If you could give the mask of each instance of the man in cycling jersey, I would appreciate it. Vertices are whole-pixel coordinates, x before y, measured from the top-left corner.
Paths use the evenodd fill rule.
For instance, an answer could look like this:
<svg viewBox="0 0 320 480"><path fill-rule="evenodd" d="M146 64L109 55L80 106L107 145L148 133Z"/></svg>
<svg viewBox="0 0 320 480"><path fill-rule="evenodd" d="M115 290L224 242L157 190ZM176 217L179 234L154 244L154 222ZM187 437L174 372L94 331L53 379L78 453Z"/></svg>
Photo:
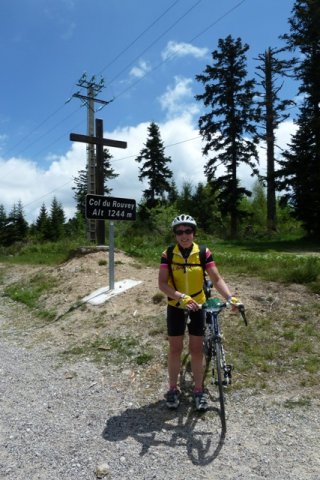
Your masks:
<svg viewBox="0 0 320 480"><path fill-rule="evenodd" d="M190 320L187 325L189 336L189 351L191 358L191 367L193 375L194 386L193 393L196 409L205 412L208 408L207 398L203 390L203 349L204 311L198 307L206 301L203 285L204 277L200 259L200 248L194 241L197 223L190 215L182 214L173 219L172 227L176 242L172 252L172 259L168 259L167 250L162 253L159 271L159 288L168 297L167 314L167 328L169 345L168 362L169 389L166 395L166 403L169 409L176 409L180 404L178 381L181 365L181 357L186 326L185 309L189 311ZM230 300L232 295L228 286L220 275L209 249L205 250L205 269L215 288L226 300Z"/></svg>

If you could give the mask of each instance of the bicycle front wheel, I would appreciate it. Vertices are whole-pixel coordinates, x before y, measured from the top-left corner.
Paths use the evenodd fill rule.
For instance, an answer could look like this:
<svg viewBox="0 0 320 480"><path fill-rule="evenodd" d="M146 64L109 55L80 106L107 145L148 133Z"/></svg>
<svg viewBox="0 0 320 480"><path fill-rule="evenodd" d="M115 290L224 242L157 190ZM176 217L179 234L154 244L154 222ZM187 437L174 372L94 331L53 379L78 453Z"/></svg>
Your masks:
<svg viewBox="0 0 320 480"><path fill-rule="evenodd" d="M216 364L217 378L216 382L218 387L219 395L220 410L220 414L222 426L223 431L226 431L226 423L225 410L224 393L223 384L224 378L223 363L222 359L223 359L221 343L219 342L215 342Z"/></svg>

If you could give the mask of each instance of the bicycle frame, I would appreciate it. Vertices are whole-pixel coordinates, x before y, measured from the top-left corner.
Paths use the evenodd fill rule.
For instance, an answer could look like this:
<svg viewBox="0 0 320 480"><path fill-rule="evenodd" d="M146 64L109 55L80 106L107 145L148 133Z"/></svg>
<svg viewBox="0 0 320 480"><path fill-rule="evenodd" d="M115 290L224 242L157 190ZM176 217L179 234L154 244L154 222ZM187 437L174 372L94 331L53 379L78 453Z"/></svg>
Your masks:
<svg viewBox="0 0 320 480"><path fill-rule="evenodd" d="M216 356L216 349L218 345L221 353L221 367L223 371L223 385L227 385L231 384L231 373L233 366L226 363L225 351L224 351L222 339L222 335L218 318L219 314L227 305L221 302L215 307L206 308L205 328L204 337L204 346L206 346L207 341L211 343L212 352L211 352L213 361ZM212 384L216 384L214 365L213 363L212 368Z"/></svg>
<svg viewBox="0 0 320 480"><path fill-rule="evenodd" d="M210 364L212 368L212 384L218 387L220 407L220 417L223 431L226 432L226 421L224 399L224 387L225 387L231 384L231 373L233 369L233 365L227 364L224 350L221 331L218 318L221 311L230 305L217 298L209 298L205 304L202 307L205 311L204 347L204 353L206 360L206 364L204 380ZM243 304L237 304L237 307L246 325L247 323ZM217 374L215 377L215 369Z"/></svg>

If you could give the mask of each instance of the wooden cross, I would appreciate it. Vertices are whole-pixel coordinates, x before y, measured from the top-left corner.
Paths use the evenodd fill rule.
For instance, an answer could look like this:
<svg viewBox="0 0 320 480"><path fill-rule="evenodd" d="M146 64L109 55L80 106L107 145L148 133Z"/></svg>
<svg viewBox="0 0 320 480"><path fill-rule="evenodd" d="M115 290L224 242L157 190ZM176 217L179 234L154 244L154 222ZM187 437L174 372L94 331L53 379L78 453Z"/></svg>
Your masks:
<svg viewBox="0 0 320 480"><path fill-rule="evenodd" d="M127 148L127 142L126 142L103 138L103 121L100 119L96 119L96 132L97 136L84 135L73 133L70 134L70 140L85 143L93 144L101 146L109 146L119 148ZM102 128L98 128L99 125Z"/></svg>
<svg viewBox="0 0 320 480"><path fill-rule="evenodd" d="M102 195L104 194L104 182L103 167L104 163L103 146L113 147L118 148L127 148L127 142L120 141L109 139L103 138L103 120L99 119L96 119L96 136L84 135L73 133L70 134L70 140L73 141L96 145L96 171L95 175L96 179L96 192L86 192L88 193ZM96 223L96 237L99 244L103 245L105 242L104 220L98 220ZM89 168L88 173L89 175Z"/></svg>

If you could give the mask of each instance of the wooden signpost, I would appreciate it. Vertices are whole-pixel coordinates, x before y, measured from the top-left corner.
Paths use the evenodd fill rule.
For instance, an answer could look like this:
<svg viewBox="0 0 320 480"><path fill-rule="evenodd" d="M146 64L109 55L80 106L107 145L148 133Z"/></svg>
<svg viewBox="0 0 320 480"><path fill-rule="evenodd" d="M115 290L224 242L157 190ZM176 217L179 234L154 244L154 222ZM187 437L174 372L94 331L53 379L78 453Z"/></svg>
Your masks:
<svg viewBox="0 0 320 480"><path fill-rule="evenodd" d="M74 133L70 133L70 140L83 143L96 145L96 170L95 174L96 180L96 192L92 192L88 191L88 194L93 194L104 195L104 177L103 173L104 159L103 148L104 146L127 149L127 142L103 138L103 119L96 119L95 123L96 129L96 136L78 134ZM105 236L104 221L100 219L97 219L96 226L96 239L99 244L103 245L105 242Z"/></svg>
<svg viewBox="0 0 320 480"><path fill-rule="evenodd" d="M105 244L105 238L104 220L110 219L109 230L109 289L114 290L114 226L113 221L120 220L135 220L136 216L136 204L135 200L112 197L104 197L104 184L103 167L104 163L103 146L119 148L127 148L126 142L103 138L103 121L100 119L96 119L96 136L84 135L73 133L70 134L70 140L73 141L96 145L96 192L89 192L86 196L86 219L96 220L96 235L98 243Z"/></svg>

